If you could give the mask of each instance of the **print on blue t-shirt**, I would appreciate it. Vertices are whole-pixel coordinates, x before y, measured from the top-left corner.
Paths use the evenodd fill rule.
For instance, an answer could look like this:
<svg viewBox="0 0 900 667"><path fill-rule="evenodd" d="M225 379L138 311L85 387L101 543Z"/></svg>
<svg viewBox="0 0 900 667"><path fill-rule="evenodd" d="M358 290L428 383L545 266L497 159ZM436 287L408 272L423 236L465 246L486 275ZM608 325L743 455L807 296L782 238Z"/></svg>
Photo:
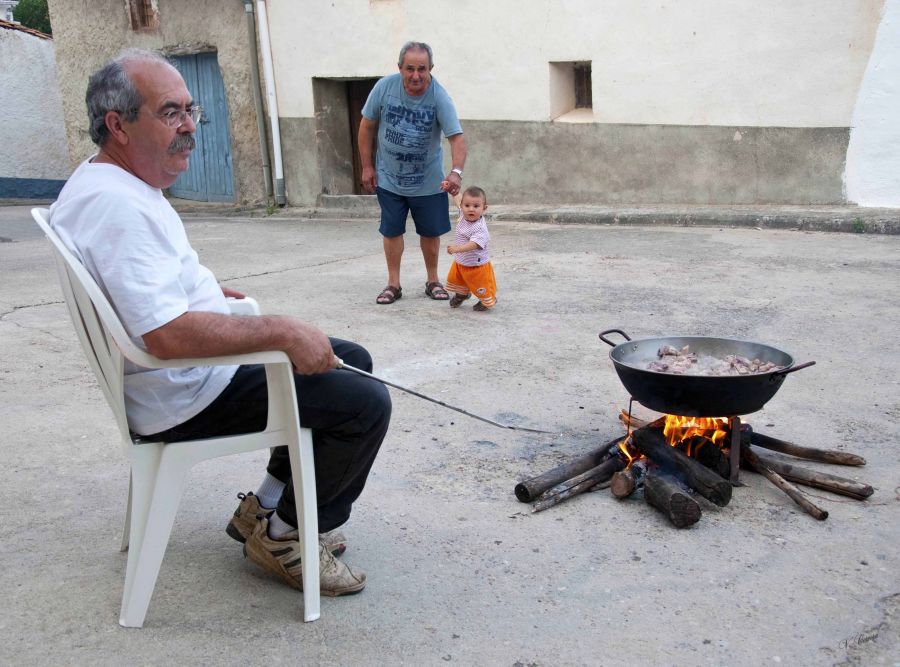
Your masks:
<svg viewBox="0 0 900 667"><path fill-rule="evenodd" d="M417 110L406 107L399 103L386 105L383 119L390 126L384 129L385 149L399 165L399 172L395 174L397 184L404 188L420 188L424 185L425 175L425 163L436 116L435 105L422 105Z"/></svg>
<svg viewBox="0 0 900 667"><path fill-rule="evenodd" d="M422 96L408 96L404 90L400 73L382 78L373 89L362 110L363 117L378 122L378 146L376 161L379 187L403 196L421 196L440 193L440 183L443 178L443 156L441 146L441 135L451 136L462 132L452 101L440 84L434 80Z"/></svg>

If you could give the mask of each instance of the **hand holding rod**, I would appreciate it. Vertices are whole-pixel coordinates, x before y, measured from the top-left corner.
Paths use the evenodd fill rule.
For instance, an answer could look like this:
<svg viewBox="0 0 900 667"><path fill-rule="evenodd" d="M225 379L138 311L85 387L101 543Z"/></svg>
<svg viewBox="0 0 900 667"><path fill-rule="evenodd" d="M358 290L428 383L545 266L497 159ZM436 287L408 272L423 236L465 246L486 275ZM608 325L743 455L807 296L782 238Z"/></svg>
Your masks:
<svg viewBox="0 0 900 667"><path fill-rule="evenodd" d="M517 430L538 433L554 433L556 432L504 424L470 412L402 386L383 379L367 372L344 363L341 359L336 357L336 368L340 369L344 369L377 381L385 385L392 387L447 408L461 413L467 416L504 429Z"/></svg>

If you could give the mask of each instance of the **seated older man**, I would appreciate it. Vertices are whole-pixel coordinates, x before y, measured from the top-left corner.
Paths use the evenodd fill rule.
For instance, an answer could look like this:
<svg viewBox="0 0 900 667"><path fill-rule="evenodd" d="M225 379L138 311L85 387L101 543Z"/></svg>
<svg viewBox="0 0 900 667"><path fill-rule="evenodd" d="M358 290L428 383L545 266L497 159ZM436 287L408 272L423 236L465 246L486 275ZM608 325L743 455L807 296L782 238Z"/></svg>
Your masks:
<svg viewBox="0 0 900 667"><path fill-rule="evenodd" d="M200 110L177 70L161 56L151 51L127 50L91 75L86 97L92 139L100 150L75 170L51 210L51 225L101 286L136 344L161 359L210 357L270 350L285 351L294 365L301 424L313 430L320 538L319 550L322 594L335 596L358 592L365 587L366 574L334 558L345 550L347 540L336 529L348 520L353 502L359 497L390 422L391 402L385 387L370 379L336 368L336 356L368 371L373 367L369 352L352 342L331 338L309 323L285 316L236 317L229 314L225 296L243 297L240 293L220 286L189 244L181 219L162 194L188 166ZM151 370L130 365L126 368L125 397L129 426L134 433L171 442L263 430L267 416L267 390L264 366L241 366ZM246 558L301 589L300 545L287 447L275 448L257 492L239 495L241 502L226 528L229 535L244 543Z"/></svg>

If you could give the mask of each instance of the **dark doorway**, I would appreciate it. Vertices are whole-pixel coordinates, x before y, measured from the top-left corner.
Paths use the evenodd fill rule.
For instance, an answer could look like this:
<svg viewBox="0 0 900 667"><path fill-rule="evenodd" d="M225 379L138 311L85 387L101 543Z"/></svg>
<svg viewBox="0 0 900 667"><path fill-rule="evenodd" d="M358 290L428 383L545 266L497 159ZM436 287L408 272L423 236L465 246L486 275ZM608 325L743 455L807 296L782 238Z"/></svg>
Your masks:
<svg viewBox="0 0 900 667"><path fill-rule="evenodd" d="M358 145L358 133L360 121L362 117L361 111L377 79L347 81L347 90L348 108L351 132L351 138L353 161L353 172L354 194L365 194L361 186L361 164Z"/></svg>
<svg viewBox="0 0 900 667"><path fill-rule="evenodd" d="M365 194L361 186L361 166L358 148L358 130L363 106L378 78L358 80L313 78L313 85L317 149L317 159L322 185L322 193L332 195Z"/></svg>

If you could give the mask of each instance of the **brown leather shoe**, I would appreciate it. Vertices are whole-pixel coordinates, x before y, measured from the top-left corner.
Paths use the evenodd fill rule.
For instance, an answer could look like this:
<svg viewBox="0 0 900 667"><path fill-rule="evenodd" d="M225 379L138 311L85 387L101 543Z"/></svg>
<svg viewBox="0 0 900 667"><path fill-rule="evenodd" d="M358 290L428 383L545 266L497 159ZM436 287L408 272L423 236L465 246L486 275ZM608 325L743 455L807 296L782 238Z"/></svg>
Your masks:
<svg viewBox="0 0 900 667"><path fill-rule="evenodd" d="M263 508L259 502L258 497L251 492L246 494L242 493L237 494L240 502L226 528L226 534L243 544L250 536L257 523L257 516L261 514L267 517L273 513L274 509Z"/></svg>
<svg viewBox="0 0 900 667"><path fill-rule="evenodd" d="M465 295L455 294L450 300L449 304L451 308L457 308L466 300L470 298L470 295Z"/></svg>
<svg viewBox="0 0 900 667"><path fill-rule="evenodd" d="M240 502L226 528L226 534L244 544L253 531L258 521L257 516L262 515L268 518L275 510L265 508L259 503L259 499L251 492L237 494ZM324 542L326 546L335 556L339 556L345 552L347 547L347 538L340 530L336 529L319 535L320 540Z"/></svg>
<svg viewBox="0 0 900 667"><path fill-rule="evenodd" d="M245 557L271 573L275 574L292 587L302 591L301 547L298 533L295 529L276 541L268 536L268 518L260 517L252 533L244 546ZM336 559L321 538L319 544L319 564L320 594L328 596L339 596L357 593L366 586L366 573Z"/></svg>

